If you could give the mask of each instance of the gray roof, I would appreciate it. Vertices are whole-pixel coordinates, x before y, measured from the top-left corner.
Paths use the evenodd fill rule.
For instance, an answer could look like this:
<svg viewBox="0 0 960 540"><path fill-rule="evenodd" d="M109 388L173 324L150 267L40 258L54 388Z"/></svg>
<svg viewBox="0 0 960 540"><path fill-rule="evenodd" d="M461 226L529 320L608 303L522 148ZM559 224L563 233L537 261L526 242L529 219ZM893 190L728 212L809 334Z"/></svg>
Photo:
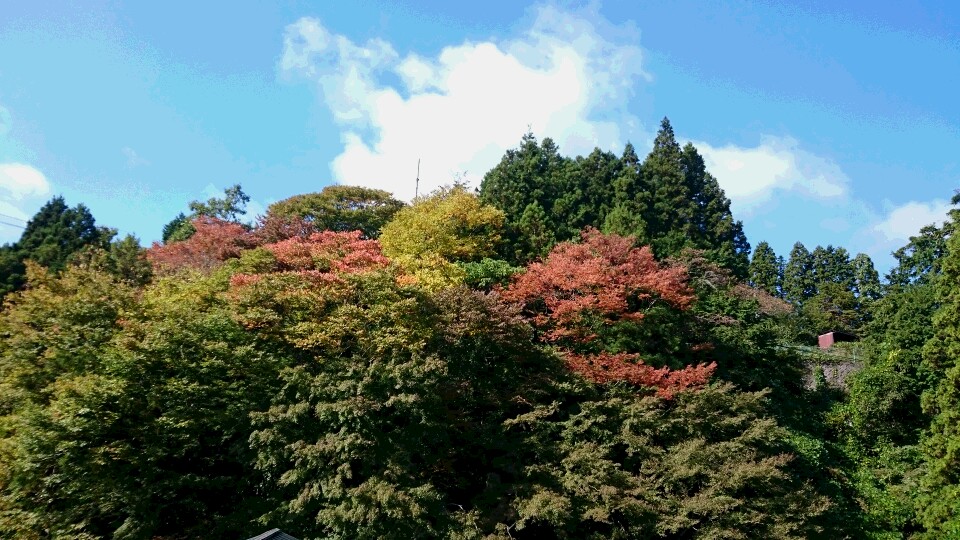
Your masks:
<svg viewBox="0 0 960 540"><path fill-rule="evenodd" d="M291 536L278 529L273 529L254 537L247 539L250 540L299 540Z"/></svg>

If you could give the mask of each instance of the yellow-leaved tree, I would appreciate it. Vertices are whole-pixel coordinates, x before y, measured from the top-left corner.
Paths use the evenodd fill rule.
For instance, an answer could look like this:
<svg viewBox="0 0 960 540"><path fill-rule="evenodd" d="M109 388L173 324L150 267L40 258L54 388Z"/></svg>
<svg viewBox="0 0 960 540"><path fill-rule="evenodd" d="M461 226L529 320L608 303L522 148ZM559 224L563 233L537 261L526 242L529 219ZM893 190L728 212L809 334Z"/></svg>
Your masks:
<svg viewBox="0 0 960 540"><path fill-rule="evenodd" d="M436 290L463 283L467 272L455 263L478 261L494 253L500 241L504 220L503 212L491 206L482 204L477 196L460 184L439 188L427 196L415 199L411 206L403 208L382 229L380 239L384 254L391 258L406 272L408 283L415 283L429 290Z"/></svg>

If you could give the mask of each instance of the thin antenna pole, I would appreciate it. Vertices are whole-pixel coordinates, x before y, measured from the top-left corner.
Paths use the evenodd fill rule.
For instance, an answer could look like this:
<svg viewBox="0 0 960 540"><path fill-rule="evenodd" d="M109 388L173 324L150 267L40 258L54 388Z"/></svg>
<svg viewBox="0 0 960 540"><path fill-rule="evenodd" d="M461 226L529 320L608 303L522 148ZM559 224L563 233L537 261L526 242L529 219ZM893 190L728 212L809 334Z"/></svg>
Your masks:
<svg viewBox="0 0 960 540"><path fill-rule="evenodd" d="M417 171L416 181L415 186L415 199L418 197L419 179L420 162L420 158L418 158Z"/></svg>

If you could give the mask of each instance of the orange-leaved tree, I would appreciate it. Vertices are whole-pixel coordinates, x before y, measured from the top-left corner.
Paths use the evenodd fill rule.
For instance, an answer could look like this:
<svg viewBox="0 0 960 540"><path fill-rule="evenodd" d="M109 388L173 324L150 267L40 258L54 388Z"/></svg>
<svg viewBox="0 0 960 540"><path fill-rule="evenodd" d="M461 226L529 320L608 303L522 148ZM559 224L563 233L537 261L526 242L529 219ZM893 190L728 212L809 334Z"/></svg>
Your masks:
<svg viewBox="0 0 960 540"><path fill-rule="evenodd" d="M649 247L634 248L632 237L605 235L594 229L585 229L580 243L562 243L555 246L544 261L533 263L502 292L504 299L520 304L543 340L558 347L570 369L597 383L620 381L656 389L661 397L672 397L676 391L705 384L715 368L715 364L690 366L675 371L665 367L658 369L643 363L636 351L624 350L624 343L605 343L600 334L603 328L621 324L641 324L647 310L661 302L676 310L687 310L696 298L688 283L684 267L662 265L656 261Z"/></svg>

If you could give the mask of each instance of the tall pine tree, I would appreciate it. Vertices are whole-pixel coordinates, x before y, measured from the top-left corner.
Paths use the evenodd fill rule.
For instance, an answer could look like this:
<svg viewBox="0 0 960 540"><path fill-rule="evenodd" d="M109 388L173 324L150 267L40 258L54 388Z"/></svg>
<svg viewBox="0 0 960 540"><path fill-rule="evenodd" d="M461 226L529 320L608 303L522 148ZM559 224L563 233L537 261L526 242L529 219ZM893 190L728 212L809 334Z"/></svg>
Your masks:
<svg viewBox="0 0 960 540"><path fill-rule="evenodd" d="M68 207L63 197L57 196L46 203L28 223L19 241L12 245L4 246L4 252L0 258L0 297L23 286L26 280L25 261L31 260L53 271L58 271L64 268L71 256L86 246L107 248L116 231L96 226L94 218L86 206L80 204L72 208Z"/></svg>
<svg viewBox="0 0 960 540"><path fill-rule="evenodd" d="M879 275L874 266L872 259L867 255L863 253L859 253L850 263L853 271L854 291L861 303L874 301L880 298L883 293L883 289L879 279Z"/></svg>
<svg viewBox="0 0 960 540"><path fill-rule="evenodd" d="M817 246L811 254L811 269L813 286L818 290L821 283L837 283L843 288L852 292L854 287L854 273L848 253L845 248L828 245L827 247Z"/></svg>
<svg viewBox="0 0 960 540"><path fill-rule="evenodd" d="M604 232L625 236L632 236L640 243L644 244L648 243L648 236L647 225L644 219L647 192L643 191L639 158L632 144L628 142L621 156L619 167L619 174L613 182L612 189L613 199L611 203L611 208L600 227Z"/></svg>
<svg viewBox="0 0 960 540"><path fill-rule="evenodd" d="M525 263L538 257L556 242L564 239L562 233L558 236L559 225L565 225L554 212L555 201L559 198L559 189L564 183L561 178L567 166L567 160L561 156L555 143L547 137L540 144L530 132L523 136L519 148L508 150L498 165L486 173L480 187L481 201L502 210L505 216L505 230L502 256L512 262ZM523 234L521 221L526 214L526 228L535 228L538 232L535 239L529 239Z"/></svg>
<svg viewBox="0 0 960 540"><path fill-rule="evenodd" d="M692 220L684 229L697 247L706 250L708 258L733 271L736 276L746 277L748 273L750 246L743 231L742 222L733 219L729 201L718 182L706 169L703 158L692 144L688 143L683 149L682 162L686 178L687 188L691 198L688 203L691 207Z"/></svg>
<svg viewBox="0 0 960 540"><path fill-rule="evenodd" d="M960 236L951 235L947 241L947 250L942 262L942 273L937 281L936 290L941 306L933 318L935 336L924 347L924 362L940 376L939 384L924 396L924 409L934 416L927 437L922 445L926 460L920 509L921 521L933 538L960 538L960 361L960 267ZM952 210L952 220L955 224L960 215L960 211ZM954 204L960 202L959 195L954 197Z"/></svg>
<svg viewBox="0 0 960 540"><path fill-rule="evenodd" d="M591 227L611 233L634 236L639 243L650 244L660 258L676 255L686 248L702 249L709 259L733 271L736 276L747 277L750 247L743 232L742 224L733 218L729 201L715 178L707 172L703 158L690 143L681 150L668 119L664 118L652 150L641 164L632 145L628 144L619 158L611 153L596 149L588 155L571 159L560 157L555 146L548 138L539 145L532 134L525 135L518 149L508 151L499 164L485 175L480 192L483 201L502 210L506 217L505 249L501 256L515 263L524 263L537 258L558 241L576 239L584 228Z"/></svg>
<svg viewBox="0 0 960 540"><path fill-rule="evenodd" d="M795 304L801 304L815 294L815 284L812 279L812 258L810 253L801 242L796 242L790 253L789 258L784 268L783 281L783 294L785 299Z"/></svg>
<svg viewBox="0 0 960 540"><path fill-rule="evenodd" d="M755 249L749 268L749 281L751 285L774 296L780 296L783 276L783 269L774 251L767 242L764 241L759 243Z"/></svg>
<svg viewBox="0 0 960 540"><path fill-rule="evenodd" d="M648 226L648 234L655 252L660 257L676 254L688 247L693 247L688 235L689 229L694 219L692 197L684 170L682 151L676 140L673 129L668 119L664 118L655 139L653 148L644 161L641 168L644 187L649 193L650 204L647 206L645 220Z"/></svg>

